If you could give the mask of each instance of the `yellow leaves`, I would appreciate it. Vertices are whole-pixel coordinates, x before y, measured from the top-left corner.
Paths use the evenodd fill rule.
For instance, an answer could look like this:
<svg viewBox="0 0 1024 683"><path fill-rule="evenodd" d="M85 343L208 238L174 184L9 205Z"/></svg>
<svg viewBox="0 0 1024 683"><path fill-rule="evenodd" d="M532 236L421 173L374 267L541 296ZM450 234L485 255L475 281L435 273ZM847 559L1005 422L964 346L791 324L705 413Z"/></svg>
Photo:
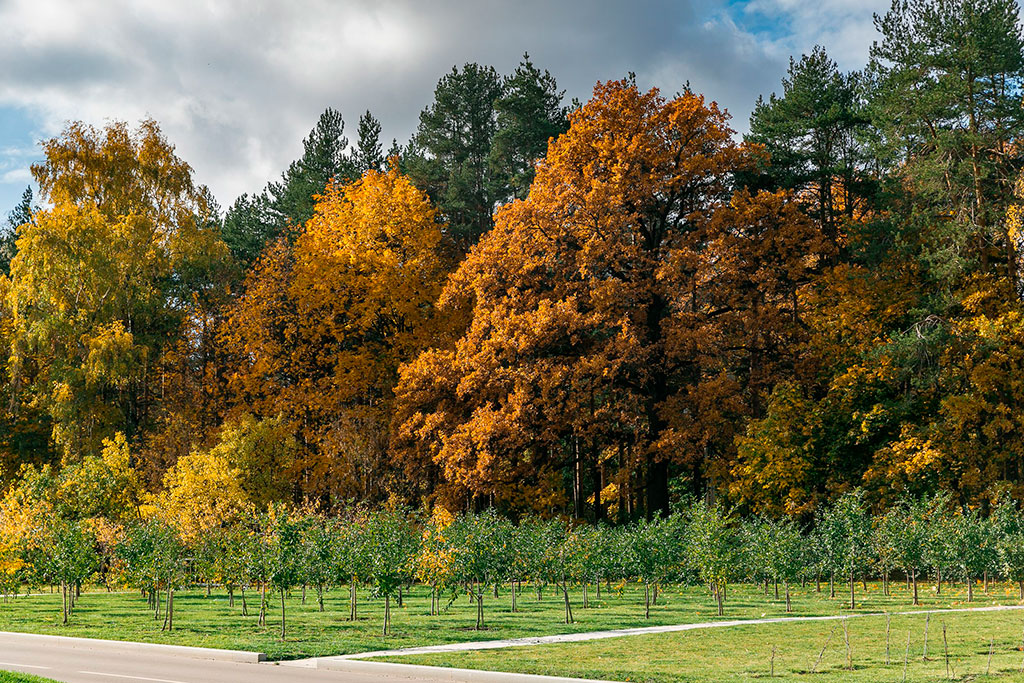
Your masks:
<svg viewBox="0 0 1024 683"><path fill-rule="evenodd" d="M174 150L151 119L132 131L122 122L99 129L73 122L59 136L42 144L46 159L31 169L47 206L33 214L32 221L19 228L18 253L11 265L11 281L5 297L12 314L12 364L16 372L30 362L35 372L25 375L37 406L53 417L53 438L67 459L98 454L102 439L120 429L133 434L155 393L148 391L146 367L173 341L172 335L199 301L192 294L210 285L213 272L227 254L216 227L207 189L193 185L190 167L174 155Z"/></svg>
<svg viewBox="0 0 1024 683"><path fill-rule="evenodd" d="M241 486L241 473L223 454L212 450L195 452L182 458L164 475L164 490L153 500L157 514L173 525L185 540L197 540L205 531L232 521L248 509L246 497Z"/></svg>
<svg viewBox="0 0 1024 683"><path fill-rule="evenodd" d="M442 339L446 329L436 318L433 307L448 267L441 248L443 226L425 194L393 168L386 173L370 171L353 184L328 187L316 206L316 211L297 237L292 251L284 241L269 248L245 283L247 288L222 329L221 343L237 359L230 381L241 408L262 415L281 415L298 428L309 449L299 455L304 489L311 495L365 496L382 485L387 418L399 365L411 359L416 352Z"/></svg>
<svg viewBox="0 0 1024 683"><path fill-rule="evenodd" d="M135 345L133 335L126 331L122 322L118 320L106 325L101 325L91 334L82 335L82 342L88 349L84 364L85 376L87 381L94 384L105 383L123 390L136 375L147 358L147 349Z"/></svg>
<svg viewBox="0 0 1024 683"><path fill-rule="evenodd" d="M949 474L949 465L947 457L932 441L917 434L911 426L905 424L899 438L877 452L871 465L864 474L864 482L877 491L884 493L927 490L928 485L934 483Z"/></svg>

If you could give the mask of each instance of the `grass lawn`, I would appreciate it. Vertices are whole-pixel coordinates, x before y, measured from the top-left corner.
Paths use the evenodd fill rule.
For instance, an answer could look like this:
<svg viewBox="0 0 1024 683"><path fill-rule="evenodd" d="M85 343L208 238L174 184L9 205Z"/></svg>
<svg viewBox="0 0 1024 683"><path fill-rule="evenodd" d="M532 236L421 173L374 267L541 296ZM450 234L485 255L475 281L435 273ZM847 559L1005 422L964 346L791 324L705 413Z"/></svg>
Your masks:
<svg viewBox="0 0 1024 683"><path fill-rule="evenodd" d="M55 681L27 674L5 671L0 670L0 683L56 683Z"/></svg>
<svg viewBox="0 0 1024 683"><path fill-rule="evenodd" d="M650 683L702 681L734 681L770 678L772 651L775 647L774 675L778 680L824 682L902 682L908 635L910 642L906 681L958 681L1009 680L1024 681L1023 614L1015 611L974 614L930 615L927 658L923 659L925 615L892 615L890 627L890 664L885 664L886 622L884 617L855 618L847 621L853 669L849 669L842 622L814 622L741 626L583 642L469 652L386 658L397 662ZM950 670L947 678L942 626L946 627ZM827 642L827 647L814 674L815 661ZM990 642L993 654L989 663Z"/></svg>
<svg viewBox="0 0 1024 683"><path fill-rule="evenodd" d="M242 616L237 592L235 606L230 608L225 592L216 590L208 598L202 590L175 593L175 631L164 633L139 593L110 593L94 590L83 594L69 625L60 625L60 594L35 595L0 603L0 630L261 651L274 660L436 644L717 620L714 601L702 587L667 586L646 621L643 617L643 586L629 584L616 591L602 590L602 599L583 610L580 592L572 595L575 624L564 625L562 599L551 587L538 602L535 589L526 586L518 598L520 613L510 613L510 588L502 587L499 598L485 598L485 630L475 631L475 607L462 595L438 616L429 616L429 590L416 585L401 608L392 607L392 636L380 636L384 603L361 593L358 621L348 623L348 588L335 589L326 595L326 612L318 613L312 590L304 606L298 590L287 601L287 639L279 640L279 597L270 598L266 628L257 626L258 595L249 591L249 616ZM785 600L764 595L760 586L740 585L730 587L726 607L726 619L785 616ZM794 615L832 615L846 612L844 593L838 589L836 599L829 599L826 586L820 594L811 585L793 590ZM858 612L912 610L907 589L896 585L890 598L883 595L879 584L869 583L867 593L858 588ZM921 588L921 609L966 607L965 588L946 585L939 597L930 586ZM987 594L976 588L974 606L1017 603L1016 589L1005 584L991 586ZM1005 618L990 614L978 617L983 621ZM1006 618L1024 621L1024 612Z"/></svg>

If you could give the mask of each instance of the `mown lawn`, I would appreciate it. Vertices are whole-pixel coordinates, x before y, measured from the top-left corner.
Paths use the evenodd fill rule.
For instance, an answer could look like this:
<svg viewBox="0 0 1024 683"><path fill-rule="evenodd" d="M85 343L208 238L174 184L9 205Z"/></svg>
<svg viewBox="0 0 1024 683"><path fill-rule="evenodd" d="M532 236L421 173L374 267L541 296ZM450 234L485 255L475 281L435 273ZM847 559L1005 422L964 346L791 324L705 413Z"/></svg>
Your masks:
<svg viewBox="0 0 1024 683"><path fill-rule="evenodd" d="M49 679L43 678L27 674L0 670L0 683L57 683Z"/></svg>
<svg viewBox="0 0 1024 683"><path fill-rule="evenodd" d="M511 589L502 586L499 597L485 599L485 630L475 631L475 608L463 594L438 616L429 615L429 589L416 585L401 608L392 607L393 635L381 636L383 602L361 592L358 621L348 622L348 588L335 589L326 595L326 612L318 612L312 590L303 606L298 589L287 600L287 638L280 641L279 597L271 598L266 627L257 626L258 594L248 592L249 616L243 616L237 592L235 606L230 608L226 594L216 589L208 598L202 590L177 592L175 598L175 631L165 633L139 593L108 593L97 589L84 593L68 626L60 625L60 594L33 595L0 604L0 630L262 651L274 660L436 644L717 620L713 599L703 587L669 586L663 590L649 620L643 618L643 586L629 584L612 591L602 590L602 598L583 610L579 590L572 594L575 624L565 625L561 596L548 587L539 602L534 588L525 586L519 598L520 613L510 613ZM784 599L764 595L760 586L742 585L729 587L726 619L786 616ZM829 599L826 586L820 594L811 586L793 588L793 615L829 615L846 613L844 592L837 590L836 599ZM907 589L896 586L891 597L883 596L880 585L869 583L867 593L858 589L858 612L913 610ZM921 590L922 606L916 609L966 607L965 588L946 586L939 597L930 586ZM974 606L1017 603L1017 592L1002 583L986 592L976 589ZM1024 611L1013 617L1024 623Z"/></svg>
<svg viewBox="0 0 1024 683"><path fill-rule="evenodd" d="M886 620L883 616L847 619L850 648L848 657L842 622L809 622L729 627L573 643L433 655L389 657L387 661L643 683L676 683L698 681L744 681L772 676L772 653L774 648L774 677L781 681L846 682L898 682L904 680L904 660L910 635L905 681L1024 681L1024 613L1012 611L929 616L927 659L924 655L925 615L892 615L890 627L890 657L886 665ZM943 637L944 625L949 656L948 674Z"/></svg>

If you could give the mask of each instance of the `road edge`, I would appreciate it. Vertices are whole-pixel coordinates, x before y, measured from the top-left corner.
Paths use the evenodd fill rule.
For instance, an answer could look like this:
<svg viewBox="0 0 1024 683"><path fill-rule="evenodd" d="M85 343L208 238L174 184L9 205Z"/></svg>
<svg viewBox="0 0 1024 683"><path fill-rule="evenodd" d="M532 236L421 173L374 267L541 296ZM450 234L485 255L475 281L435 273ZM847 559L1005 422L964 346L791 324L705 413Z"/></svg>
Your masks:
<svg viewBox="0 0 1024 683"><path fill-rule="evenodd" d="M58 647L107 651L151 652L155 654L174 655L197 659L246 663L258 663L267 661L266 653L178 645L97 639L43 634L11 632L0 632L0 641L15 641L19 640L48 643Z"/></svg>
<svg viewBox="0 0 1024 683"><path fill-rule="evenodd" d="M611 681L607 681L494 671L407 664L388 662L374 662L351 659L322 658L316 661L316 669L357 674L368 674L386 678L440 681L447 683L617 683Z"/></svg>

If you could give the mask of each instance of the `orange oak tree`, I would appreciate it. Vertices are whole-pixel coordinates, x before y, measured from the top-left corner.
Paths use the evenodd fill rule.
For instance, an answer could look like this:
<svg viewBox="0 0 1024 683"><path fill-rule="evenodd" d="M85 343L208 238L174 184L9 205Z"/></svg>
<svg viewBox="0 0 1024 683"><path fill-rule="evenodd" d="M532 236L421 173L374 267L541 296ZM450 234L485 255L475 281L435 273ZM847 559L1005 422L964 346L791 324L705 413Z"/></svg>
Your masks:
<svg viewBox="0 0 1024 683"><path fill-rule="evenodd" d="M733 440L726 419L759 410L761 396L789 347L799 335L797 293L826 246L787 194L732 192L732 173L748 164L754 150L734 143L726 114L691 91L667 100L656 91L640 92L629 80L598 84L592 100L571 115L570 131L551 143L527 198L501 208L494 226L453 275L440 298L443 306L469 305L472 313L468 329L452 348L431 349L403 368L398 394L394 445L413 479L444 482L439 496L451 505L467 495L499 500L508 506L542 508L566 504L571 496L577 516L590 501L595 519L613 499L620 511L656 513L667 510L669 476L714 477L717 462L730 456Z"/></svg>

